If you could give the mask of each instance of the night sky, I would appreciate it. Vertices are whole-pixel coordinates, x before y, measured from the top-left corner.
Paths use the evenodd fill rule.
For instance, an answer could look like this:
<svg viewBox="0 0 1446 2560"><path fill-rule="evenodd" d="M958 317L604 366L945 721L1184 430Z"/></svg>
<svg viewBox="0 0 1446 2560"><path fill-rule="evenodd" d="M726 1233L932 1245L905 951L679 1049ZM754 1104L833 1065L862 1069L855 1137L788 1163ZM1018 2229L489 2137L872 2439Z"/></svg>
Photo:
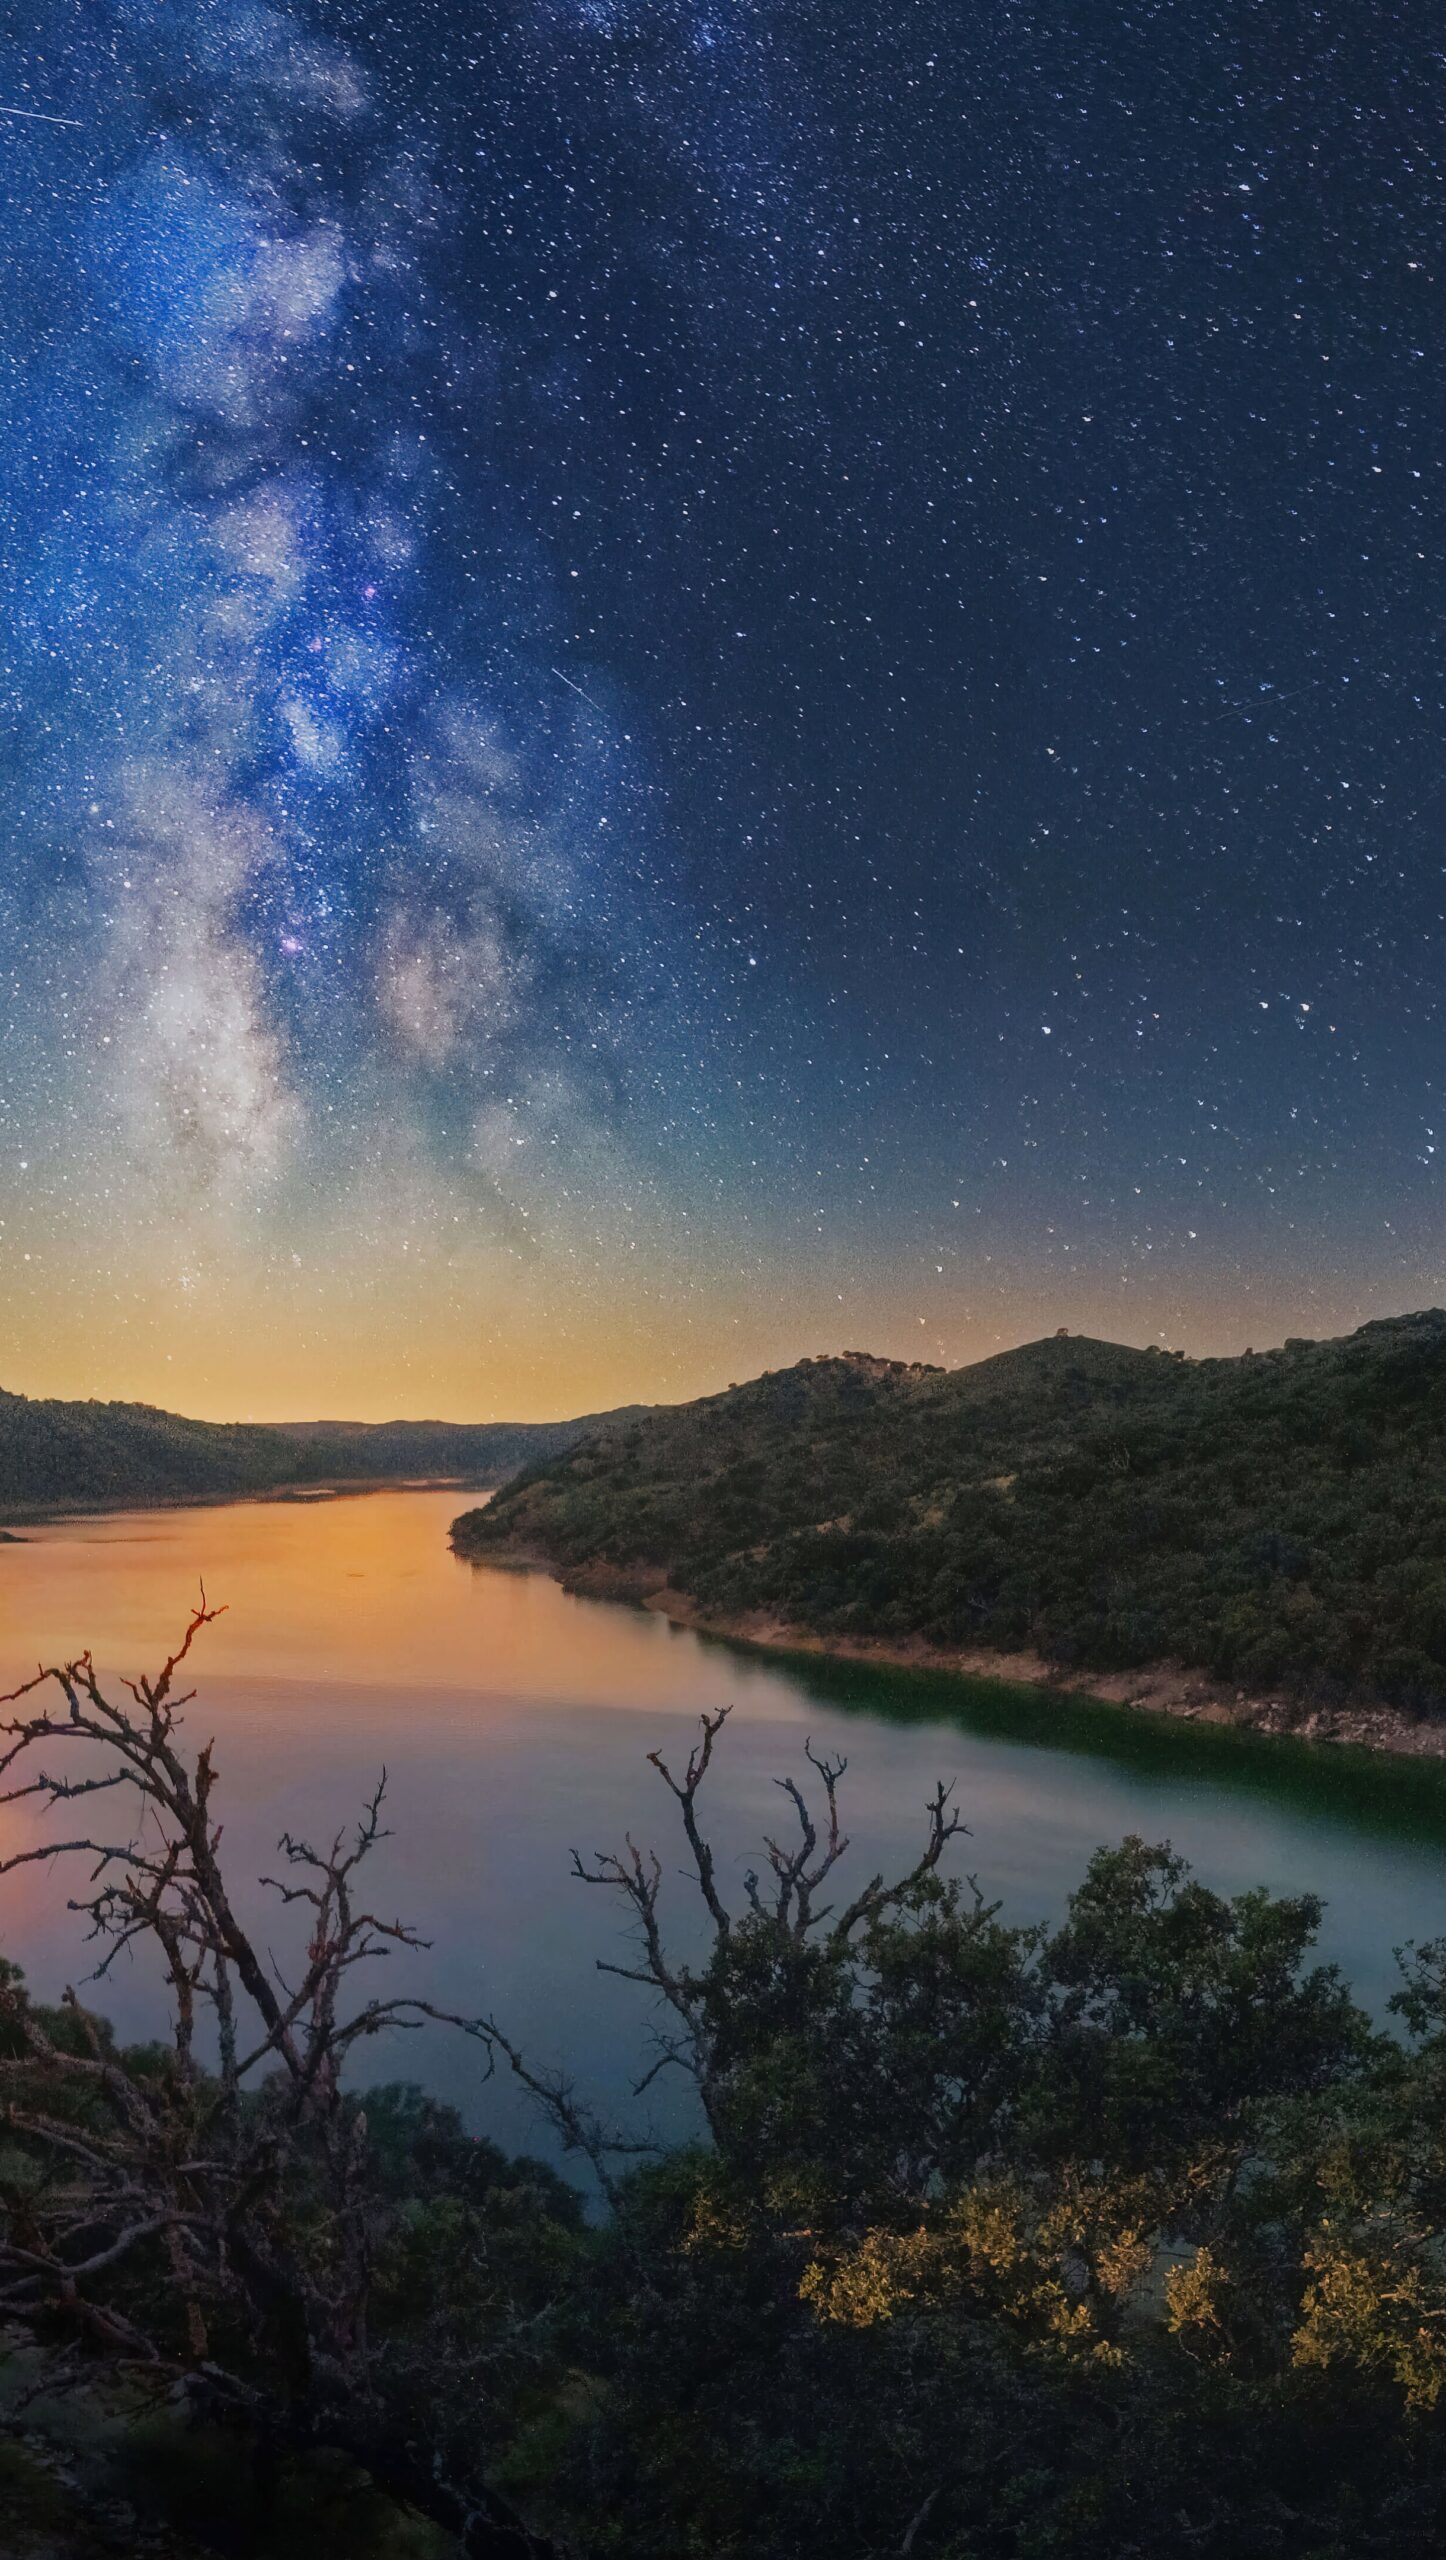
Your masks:
<svg viewBox="0 0 1446 2560"><path fill-rule="evenodd" d="M1003 0L513 0L276 8L213 0L42 0L0 53L1 531L0 1384L34 1393L133 1395L206 1414L540 1414L692 1392L843 1345L953 1363L1058 1326L1207 1352L1327 1331L1443 1298L1441 969L1446 793L1443 546L1446 37L1426 6L1005 5Z"/></svg>

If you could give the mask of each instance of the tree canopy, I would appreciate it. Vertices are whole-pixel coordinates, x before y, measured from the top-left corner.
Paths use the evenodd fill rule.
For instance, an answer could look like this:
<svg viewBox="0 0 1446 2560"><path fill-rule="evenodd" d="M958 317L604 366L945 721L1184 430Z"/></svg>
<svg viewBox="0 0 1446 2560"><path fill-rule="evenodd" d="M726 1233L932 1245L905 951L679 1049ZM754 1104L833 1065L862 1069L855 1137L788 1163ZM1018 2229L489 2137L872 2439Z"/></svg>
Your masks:
<svg viewBox="0 0 1446 2560"><path fill-rule="evenodd" d="M1347 1339L1202 1362L1063 1336L951 1373L848 1355L798 1365L540 1461L453 1530L461 1554L542 1556L573 1586L645 1594L666 1584L716 1624L765 1622L822 1636L954 1649L1031 1650L1082 1676L1173 1661L1255 1694L1270 1689L1307 1706L1384 1702L1430 1718L1446 1713L1446 1315L1435 1312L1369 1325Z"/></svg>

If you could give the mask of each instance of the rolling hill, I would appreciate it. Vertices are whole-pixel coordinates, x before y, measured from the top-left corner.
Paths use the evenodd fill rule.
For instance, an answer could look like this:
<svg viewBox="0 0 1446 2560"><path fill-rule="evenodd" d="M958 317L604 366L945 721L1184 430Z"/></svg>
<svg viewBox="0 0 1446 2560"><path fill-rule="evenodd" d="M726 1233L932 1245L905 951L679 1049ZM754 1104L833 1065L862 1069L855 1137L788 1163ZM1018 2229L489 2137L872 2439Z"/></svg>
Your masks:
<svg viewBox="0 0 1446 2560"><path fill-rule="evenodd" d="M279 1491L289 1486L317 1483L354 1484L406 1477L443 1477L482 1486L498 1484L526 1463L557 1454L579 1436L605 1432L616 1420L633 1421L644 1409L548 1423L459 1425L433 1421L372 1424L326 1421L281 1425L222 1424L193 1420L142 1404L41 1400L0 1392L0 1518L19 1520L38 1511L157 1501L182 1501Z"/></svg>
<svg viewBox="0 0 1446 2560"><path fill-rule="evenodd" d="M705 1623L948 1653L1029 1651L1076 1677L1172 1663L1255 1694L1272 1688L1305 1705L1385 1704L1416 1717L1446 1718L1446 1313L1431 1311L1367 1325L1345 1339L1203 1361L1078 1338L1052 1337L953 1373L851 1355L809 1361L540 1460L453 1533L460 1554L544 1559L573 1587L644 1597L664 1589Z"/></svg>

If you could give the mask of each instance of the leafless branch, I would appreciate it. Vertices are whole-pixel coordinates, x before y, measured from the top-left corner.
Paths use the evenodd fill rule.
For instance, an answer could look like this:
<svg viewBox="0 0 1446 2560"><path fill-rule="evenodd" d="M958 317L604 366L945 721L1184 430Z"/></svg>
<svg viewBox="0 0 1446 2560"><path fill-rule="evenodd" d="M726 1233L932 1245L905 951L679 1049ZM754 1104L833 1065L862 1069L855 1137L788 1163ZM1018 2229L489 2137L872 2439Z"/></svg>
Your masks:
<svg viewBox="0 0 1446 2560"><path fill-rule="evenodd" d="M646 1755L679 1802L685 1833L695 1861L696 1879L719 1938L726 1938L731 1930L731 1919L716 1888L714 1854L699 1830L696 1813L697 1795L711 1762L714 1743L732 1710L726 1706L710 1716L705 1713L700 1719L701 1740L691 1749L683 1781L676 1781L659 1751Z"/></svg>
<svg viewBox="0 0 1446 2560"><path fill-rule="evenodd" d="M607 2139L566 2088L533 2071L487 2020L455 2016L408 1995L345 2001L356 1968L427 1943L401 1919L384 1917L362 1899L359 1871L383 1839L384 1771L354 1830L323 1848L285 1832L280 1876L262 1880L307 1921L306 1953L291 1989L237 1915L221 1865L214 1744L186 1752L176 1680L199 1634L218 1614L203 1594L180 1643L155 1675L124 1683L128 1704L106 1695L89 1654L46 1667L0 1703L0 1803L50 1814L82 1798L132 1788L137 1825L130 1839L83 1835L33 1841L0 1860L0 1878L36 1864L71 1862L84 1877L69 1904L100 1949L93 1979L142 1942L157 1952L170 1996L170 2039L160 2061L132 2068L71 1991L55 2024L33 2006L15 1976L0 1978L0 2129L27 2174L0 2177L0 2309L64 2358L68 2340L202 2406L347 2447L480 2554L542 2549L479 2480L454 2488L378 2425L382 2372L367 2342L376 2217L366 2174L365 2116L342 2096L344 2067L360 2039L438 2019L476 2039L491 2070L499 2053L606 2181ZM244 2341L240 2362L216 2356L213 2337ZM99 1765L72 1770L65 1758L77 1745ZM304 2193L306 2212L288 2217L279 2200Z"/></svg>
<svg viewBox="0 0 1446 2560"><path fill-rule="evenodd" d="M811 1939L841 1953L858 1927L906 1904L916 1888L937 1868L950 1842L967 1829L952 1803L953 1789L940 1782L926 1809L928 1827L922 1852L908 1872L891 1882L876 1874L838 1916L816 1897L851 1845L841 1822L838 1790L848 1762L816 1752L808 1740L804 1757L822 1787L822 1808L815 1813L800 1782L788 1776L775 1781L791 1805L798 1827L797 1842L763 1841L774 1889L765 1897L756 1869L744 1873L745 1914L736 1922L721 1898L715 1854L698 1824L697 1798L729 1709L701 1718L701 1739L692 1747L682 1780L676 1778L659 1751L647 1755L679 1804L697 1882L713 1926L713 1957L701 1970L669 1956L659 1914L663 1869L656 1854L642 1852L628 1835L622 1852L596 1851L590 1864L574 1851L572 1872L582 1882L616 1892L630 1916L639 1949L634 1965L599 1959L598 1969L655 1992L678 2018L680 2032L658 2037L657 2057L634 2088L641 2095L666 2068L681 2067L692 2075L711 2129L719 2132L720 2068L715 2006L709 2001L716 1971L743 1942L739 1930L773 1932L781 1944L797 1947Z"/></svg>

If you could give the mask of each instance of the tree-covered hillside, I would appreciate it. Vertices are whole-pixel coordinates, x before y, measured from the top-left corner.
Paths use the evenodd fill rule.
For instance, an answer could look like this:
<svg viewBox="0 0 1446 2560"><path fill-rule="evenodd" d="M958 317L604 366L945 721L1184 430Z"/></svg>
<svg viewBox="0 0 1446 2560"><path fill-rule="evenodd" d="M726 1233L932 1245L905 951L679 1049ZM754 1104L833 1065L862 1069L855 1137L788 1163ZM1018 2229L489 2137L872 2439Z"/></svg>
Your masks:
<svg viewBox="0 0 1446 2560"><path fill-rule="evenodd" d="M0 1516L19 1519L32 1510L99 1503L189 1499L262 1492L300 1483L370 1481L406 1476L458 1477L482 1485L500 1482L525 1463L556 1454L580 1435L593 1435L632 1413L537 1424L457 1425L439 1422L364 1424L328 1421L290 1425L219 1424L188 1419L142 1404L39 1400L0 1392Z"/></svg>
<svg viewBox="0 0 1446 2560"><path fill-rule="evenodd" d="M848 1355L804 1362L537 1464L453 1533L463 1554L539 1553L572 1582L644 1592L666 1581L718 1622L758 1614L822 1636L1035 1651L1080 1673L1174 1661L1253 1691L1269 1686L1321 1704L1382 1699L1417 1713L1446 1715L1446 1313L1433 1311L1368 1325L1346 1339L1203 1361L1068 1337L1049 1339L953 1373Z"/></svg>

